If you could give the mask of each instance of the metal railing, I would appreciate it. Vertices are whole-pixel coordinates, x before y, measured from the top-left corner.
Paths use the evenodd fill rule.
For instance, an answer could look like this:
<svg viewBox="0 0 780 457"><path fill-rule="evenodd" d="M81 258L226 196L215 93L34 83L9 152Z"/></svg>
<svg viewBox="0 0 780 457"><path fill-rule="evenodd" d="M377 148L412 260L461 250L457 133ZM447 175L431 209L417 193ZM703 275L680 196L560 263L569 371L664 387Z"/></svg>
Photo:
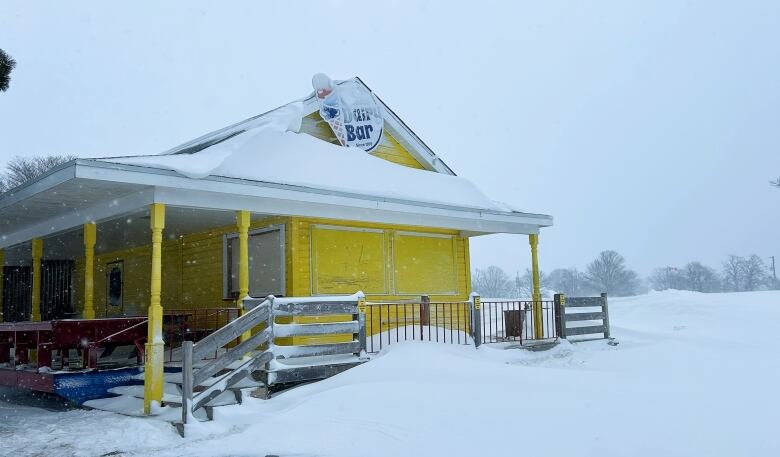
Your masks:
<svg viewBox="0 0 780 457"><path fill-rule="evenodd" d="M240 314L240 309L234 308L221 307L214 308L165 309L163 321L163 337L166 345L165 362L181 362L181 346L184 341L199 341L238 318ZM218 355L216 351L206 357L213 359ZM232 342L233 345L238 344L238 340Z"/></svg>
<svg viewBox="0 0 780 457"><path fill-rule="evenodd" d="M431 302L425 297L418 301L396 302L366 302L366 313L367 353L376 353L391 344L403 341L427 341L456 344L471 344L471 305L469 301L447 302Z"/></svg>
<svg viewBox="0 0 780 457"><path fill-rule="evenodd" d="M538 301L526 300L498 300L494 301L482 301L479 311L480 317L481 343L519 342L521 344L526 341L554 339L558 337L556 326L555 303L551 300L542 300Z"/></svg>

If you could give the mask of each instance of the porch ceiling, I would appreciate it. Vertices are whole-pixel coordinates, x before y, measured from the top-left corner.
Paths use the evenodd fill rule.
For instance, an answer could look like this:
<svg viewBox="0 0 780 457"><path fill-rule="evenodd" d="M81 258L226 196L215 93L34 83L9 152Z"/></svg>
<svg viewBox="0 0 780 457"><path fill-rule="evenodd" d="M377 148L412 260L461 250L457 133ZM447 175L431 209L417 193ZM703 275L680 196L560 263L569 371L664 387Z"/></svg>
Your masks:
<svg viewBox="0 0 780 457"><path fill-rule="evenodd" d="M151 231L149 227L149 209L143 209L112 219L97 223L97 239L95 249L96 254L131 248L150 244L151 238ZM167 239L175 239L185 234L201 232L213 228L228 226L235 222L235 214L231 211L206 210L191 208L170 207L166 208L166 225L163 236ZM79 227L44 238L44 251L43 255L45 259L73 260L83 255L83 229ZM31 253L31 246L29 242L8 248L6 254L6 263L10 265L26 265L30 263Z"/></svg>
<svg viewBox="0 0 780 457"><path fill-rule="evenodd" d="M134 184L78 179L72 179L58 184L51 188L33 193L29 197L17 199L4 204L0 203L0 233L5 234L13 231L15 227L29 226L76 211L89 211L101 202L110 202L115 199L149 188L149 186L141 186Z"/></svg>

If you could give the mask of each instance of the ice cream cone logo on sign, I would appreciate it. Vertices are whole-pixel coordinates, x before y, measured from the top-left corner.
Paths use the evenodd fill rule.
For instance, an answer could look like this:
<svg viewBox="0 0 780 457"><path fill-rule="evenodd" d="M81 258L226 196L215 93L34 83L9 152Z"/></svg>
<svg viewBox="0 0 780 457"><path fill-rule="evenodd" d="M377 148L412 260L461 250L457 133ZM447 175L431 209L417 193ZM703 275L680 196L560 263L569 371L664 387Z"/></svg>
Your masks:
<svg viewBox="0 0 780 457"><path fill-rule="evenodd" d="M383 132L384 122L381 108L374 95L363 86L355 81L346 81L336 86L326 74L318 73L312 78L312 82L320 108L320 115L330 126L339 142L344 146L358 147L368 152L374 149L378 145Z"/></svg>

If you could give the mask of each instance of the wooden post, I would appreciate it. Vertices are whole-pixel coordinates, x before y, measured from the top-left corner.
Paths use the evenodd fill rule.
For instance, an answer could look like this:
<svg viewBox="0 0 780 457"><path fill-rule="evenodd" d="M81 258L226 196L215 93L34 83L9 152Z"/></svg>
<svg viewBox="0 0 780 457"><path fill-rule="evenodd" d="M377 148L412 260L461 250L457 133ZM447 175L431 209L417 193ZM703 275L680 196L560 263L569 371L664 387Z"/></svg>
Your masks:
<svg viewBox="0 0 780 457"><path fill-rule="evenodd" d="M610 327L608 309L608 302L607 293L601 293L602 303L603 322L604 328L604 335L606 339L610 338Z"/></svg>
<svg viewBox="0 0 780 457"><path fill-rule="evenodd" d="M0 249L0 322L4 322L4 314L3 316L4 310L3 292L4 280L4 265L5 251L2 249Z"/></svg>
<svg viewBox="0 0 780 457"><path fill-rule="evenodd" d="M365 297L359 295L358 302L358 323L359 325L358 340L360 344L360 352L359 356L361 357L365 356L367 351L366 330L366 304Z"/></svg>
<svg viewBox="0 0 780 457"><path fill-rule="evenodd" d="M144 414L150 414L153 400L159 404L162 400L164 377L164 343L162 335L162 328L163 310L161 304L162 246L162 234L165 224L165 206L160 203L152 203L150 207L150 226L152 233L152 247L150 285L150 303L148 311L148 334L145 346L144 397Z"/></svg>
<svg viewBox="0 0 780 457"><path fill-rule="evenodd" d="M566 339L566 333L565 310L565 294L554 294L555 320L557 336L562 339Z"/></svg>
<svg viewBox="0 0 780 457"><path fill-rule="evenodd" d="M540 277L538 261L538 234L529 234L529 243L531 247L532 267L532 277L533 289L532 293L533 309L534 335L536 339L544 339L544 324L542 310L540 283Z"/></svg>
<svg viewBox="0 0 780 457"><path fill-rule="evenodd" d="M184 341L182 345L182 423L186 425L190 412L190 404L192 400L193 392L193 341Z"/></svg>
<svg viewBox="0 0 780 457"><path fill-rule="evenodd" d="M249 211L236 211L236 224L238 232L239 248L238 276L239 278L239 293L237 301L237 305L240 310L241 316L246 312L243 305L244 300L249 294L249 273L248 234L250 223L250 215ZM241 335L241 340L244 341L251 337L251 329Z"/></svg>
<svg viewBox="0 0 780 457"><path fill-rule="evenodd" d="M482 324L481 299L479 295L473 292L470 297L471 310L473 326L473 336L475 347L479 347L482 343Z"/></svg>
<svg viewBox="0 0 780 457"><path fill-rule="evenodd" d="M39 238L34 238L32 241L32 284L31 317L31 321L41 321L41 272L43 249L43 241Z"/></svg>
<svg viewBox="0 0 780 457"><path fill-rule="evenodd" d="M429 338L430 336L430 297L427 295L422 295L420 302L420 339L423 340L424 338L424 328L426 325L429 326ZM388 311L389 314L389 308Z"/></svg>
<svg viewBox="0 0 780 457"><path fill-rule="evenodd" d="M94 249L96 241L96 224L93 222L84 224L83 229L84 255L85 260L84 273L84 305L82 315L84 319L95 319L94 296Z"/></svg>

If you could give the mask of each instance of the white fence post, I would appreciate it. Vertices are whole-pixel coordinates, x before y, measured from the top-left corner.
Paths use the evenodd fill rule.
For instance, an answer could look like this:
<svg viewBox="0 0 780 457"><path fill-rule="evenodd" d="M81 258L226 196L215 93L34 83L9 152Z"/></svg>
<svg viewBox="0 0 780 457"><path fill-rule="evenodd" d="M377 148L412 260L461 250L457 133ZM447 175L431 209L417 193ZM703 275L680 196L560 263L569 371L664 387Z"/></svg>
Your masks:
<svg viewBox="0 0 780 457"><path fill-rule="evenodd" d="M366 318L366 302L365 297L361 292L357 292L358 300L358 326L359 324L358 340L360 344L360 352L359 357L365 357L367 352Z"/></svg>
<svg viewBox="0 0 780 457"><path fill-rule="evenodd" d="M472 337L474 341L475 347L479 347L482 343L482 324L481 320L482 316L481 307L481 299L479 295L475 293L472 293L469 298L472 320Z"/></svg>
<svg viewBox="0 0 780 457"><path fill-rule="evenodd" d="M601 293L602 301L602 311L603 315L604 335L605 338L608 339L610 338L610 327L608 309L608 302L607 293Z"/></svg>
<svg viewBox="0 0 780 457"><path fill-rule="evenodd" d="M182 410L182 423L186 425L190 412L190 404L192 400L193 390L193 341L184 341L182 344L182 398L181 406Z"/></svg>

